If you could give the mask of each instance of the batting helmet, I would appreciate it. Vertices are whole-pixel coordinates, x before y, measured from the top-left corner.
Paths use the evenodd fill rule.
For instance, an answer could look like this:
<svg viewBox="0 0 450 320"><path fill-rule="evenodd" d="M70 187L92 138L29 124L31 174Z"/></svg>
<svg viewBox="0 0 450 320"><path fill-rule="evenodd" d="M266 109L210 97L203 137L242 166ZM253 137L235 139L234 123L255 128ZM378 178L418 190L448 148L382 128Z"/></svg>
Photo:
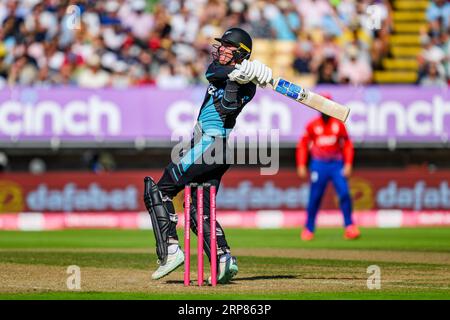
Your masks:
<svg viewBox="0 0 450 320"><path fill-rule="evenodd" d="M238 50L234 51L233 55L233 59L236 61L244 60L249 58L251 53L252 47L252 39L250 35L244 30L240 28L231 28L224 33L221 38L214 38L218 41L223 44L223 43L230 44L238 48Z"/></svg>

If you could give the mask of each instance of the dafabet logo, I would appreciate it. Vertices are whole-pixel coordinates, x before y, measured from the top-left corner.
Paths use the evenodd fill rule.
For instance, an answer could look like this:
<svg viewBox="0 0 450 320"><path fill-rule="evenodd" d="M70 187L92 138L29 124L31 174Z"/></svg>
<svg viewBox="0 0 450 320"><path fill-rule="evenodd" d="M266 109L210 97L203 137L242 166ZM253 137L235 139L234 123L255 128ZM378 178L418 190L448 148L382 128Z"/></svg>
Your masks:
<svg viewBox="0 0 450 320"><path fill-rule="evenodd" d="M11 212L21 212L24 208L23 194L22 189L20 185L14 182L6 180L0 180L0 213Z"/></svg>

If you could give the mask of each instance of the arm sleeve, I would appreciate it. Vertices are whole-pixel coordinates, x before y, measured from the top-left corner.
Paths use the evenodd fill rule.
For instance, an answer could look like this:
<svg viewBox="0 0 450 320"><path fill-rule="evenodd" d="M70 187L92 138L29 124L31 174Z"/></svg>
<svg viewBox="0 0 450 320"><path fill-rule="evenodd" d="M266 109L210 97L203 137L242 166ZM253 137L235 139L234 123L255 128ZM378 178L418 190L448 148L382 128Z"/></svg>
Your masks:
<svg viewBox="0 0 450 320"><path fill-rule="evenodd" d="M341 128L343 144L343 155L344 163L347 164L353 165L354 153L354 149L353 144L349 137L346 129L344 125L342 124Z"/></svg>
<svg viewBox="0 0 450 320"><path fill-rule="evenodd" d="M221 100L221 105L225 112L230 111L230 112L235 110L241 106L242 102L238 97L239 85L238 83L227 79L227 83L225 87L224 94Z"/></svg>
<svg viewBox="0 0 450 320"><path fill-rule="evenodd" d="M308 160L308 152L309 144L311 140L309 131L309 127L308 125L304 134L297 144L296 155L296 159L297 167L298 167L302 165L306 165Z"/></svg>
<svg viewBox="0 0 450 320"><path fill-rule="evenodd" d="M234 66L224 66L214 62L209 65L205 75L209 83L228 81L228 74L234 70Z"/></svg>

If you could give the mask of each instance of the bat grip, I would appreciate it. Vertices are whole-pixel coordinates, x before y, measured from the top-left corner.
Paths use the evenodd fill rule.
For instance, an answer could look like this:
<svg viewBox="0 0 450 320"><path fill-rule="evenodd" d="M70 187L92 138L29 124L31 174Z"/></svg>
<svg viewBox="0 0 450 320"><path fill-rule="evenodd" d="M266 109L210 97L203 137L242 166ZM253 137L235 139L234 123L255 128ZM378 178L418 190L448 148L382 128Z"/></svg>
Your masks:
<svg viewBox="0 0 450 320"><path fill-rule="evenodd" d="M268 84L270 84L272 87L273 89L275 85L274 79L271 79ZM256 85L261 87L258 83L256 79L253 79L252 82ZM266 86L262 87L262 88L266 88L264 87Z"/></svg>

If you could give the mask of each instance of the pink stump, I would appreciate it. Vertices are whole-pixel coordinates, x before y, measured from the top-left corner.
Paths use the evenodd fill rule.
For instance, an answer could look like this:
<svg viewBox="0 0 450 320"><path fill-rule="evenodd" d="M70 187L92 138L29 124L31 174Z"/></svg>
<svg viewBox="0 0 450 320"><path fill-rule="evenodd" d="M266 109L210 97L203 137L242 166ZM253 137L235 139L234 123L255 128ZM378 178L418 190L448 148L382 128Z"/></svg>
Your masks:
<svg viewBox="0 0 450 320"><path fill-rule="evenodd" d="M203 285L204 272L203 253L203 241L204 237L203 228L203 187L198 185L197 192L197 214L198 248L198 285L201 286Z"/></svg>
<svg viewBox="0 0 450 320"><path fill-rule="evenodd" d="M191 190L190 186L185 186L184 203L185 204L184 211L184 237L185 255L185 259L184 280L184 286L190 286L190 200Z"/></svg>
<svg viewBox="0 0 450 320"><path fill-rule="evenodd" d="M216 286L217 282L217 251L216 228L216 187L211 185L210 190L210 229L211 227L210 233L210 237L211 259L211 282L212 286Z"/></svg>

